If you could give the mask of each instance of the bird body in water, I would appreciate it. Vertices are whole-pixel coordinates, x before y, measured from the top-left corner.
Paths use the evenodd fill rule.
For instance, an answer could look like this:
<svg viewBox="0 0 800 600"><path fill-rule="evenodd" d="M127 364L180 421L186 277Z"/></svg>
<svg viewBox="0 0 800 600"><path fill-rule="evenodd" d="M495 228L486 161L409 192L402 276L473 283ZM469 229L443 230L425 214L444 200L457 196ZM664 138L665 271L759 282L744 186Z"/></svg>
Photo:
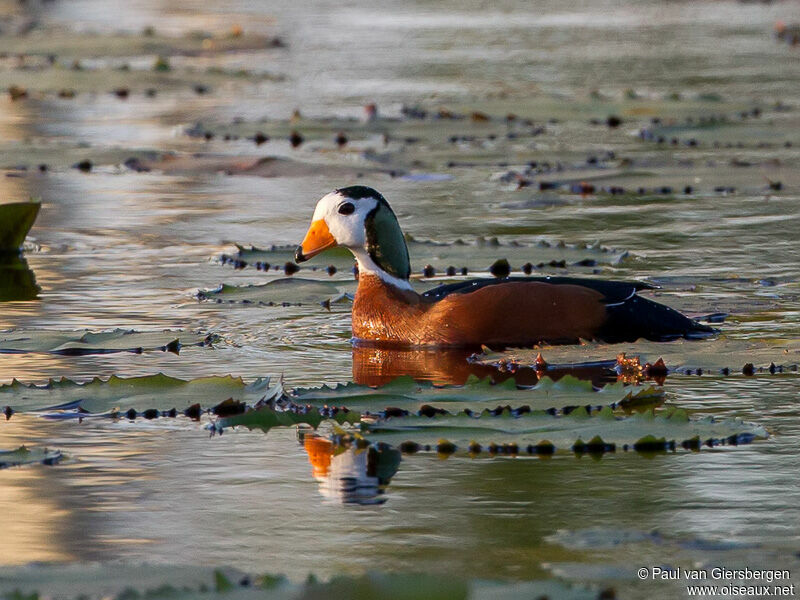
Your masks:
<svg viewBox="0 0 800 600"><path fill-rule="evenodd" d="M318 201L308 233L296 253L296 262L303 262L333 246L345 246L352 252L358 264L359 282L352 309L352 329L355 342L391 346L469 347L474 346L528 346L540 343L576 343L582 340L600 340L608 342L634 341L640 338L662 341L679 338L707 337L716 331L673 309L638 295L638 290L649 288L646 284L565 277L508 277L496 279L472 279L438 287L419 295L409 284L410 262L404 237L394 212L380 192L365 186L352 186L335 190Z"/></svg>

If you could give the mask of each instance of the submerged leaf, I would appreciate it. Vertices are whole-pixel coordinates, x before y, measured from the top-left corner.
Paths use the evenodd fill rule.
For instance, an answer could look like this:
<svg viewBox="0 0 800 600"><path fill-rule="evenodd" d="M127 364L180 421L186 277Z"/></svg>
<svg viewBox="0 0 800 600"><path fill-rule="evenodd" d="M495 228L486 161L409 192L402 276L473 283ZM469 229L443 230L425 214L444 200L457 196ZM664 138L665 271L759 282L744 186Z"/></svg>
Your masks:
<svg viewBox="0 0 800 600"><path fill-rule="evenodd" d="M53 465L59 462L63 457L62 453L57 450L52 450L45 448L28 448L21 445L18 449L11 451L6 451L0 450L0 469L10 467L38 463L49 465Z"/></svg>

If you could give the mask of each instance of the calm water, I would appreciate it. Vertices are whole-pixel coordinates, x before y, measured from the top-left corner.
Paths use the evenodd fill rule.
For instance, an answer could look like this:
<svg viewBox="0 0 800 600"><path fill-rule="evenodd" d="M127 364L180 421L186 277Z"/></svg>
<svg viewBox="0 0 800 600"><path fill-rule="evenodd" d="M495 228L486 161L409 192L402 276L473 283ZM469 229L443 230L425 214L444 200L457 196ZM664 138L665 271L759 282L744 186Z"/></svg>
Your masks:
<svg viewBox="0 0 800 600"><path fill-rule="evenodd" d="M26 76L31 97L23 101L0 100L1 201L39 196L44 204L24 257L41 290L36 301L0 303L0 328L178 328L214 332L223 338L215 347L101 356L0 355L0 382L157 373L188 378L211 374L284 377L288 386L349 381L353 373L348 305L276 307L199 303L194 294L222 283L241 285L277 278L249 268L238 272L215 259L240 244L295 244L302 238L318 197L353 181L355 168L392 203L406 233L439 241L499 235L501 241L599 243L630 252L628 261L598 268L602 276L656 281L666 286L660 299L693 313L730 312L722 332L732 338L797 338L800 303L798 227L800 120L798 51L771 37L774 22L800 20L794 3L658 2L426 3L317 2L312 5L228 0L217 4L77 1L2 6L9 23L35 22L38 28L59 33L23 41L70 63L75 56L101 72L72 99L58 99L52 73L23 74L4 62L1 87ZM313 475L308 452L294 430L234 431L211 439L201 425L182 419L141 422L57 422L22 414L0 424L0 449L39 444L61 449L71 458L57 467L38 466L0 471L0 566L38 561L122 561L236 566L252 572L286 573L294 579L378 570L442 572L514 580L551 578L616 588L621 597L683 597L675 586L637 582L637 567L715 565L800 569L799 382L795 375L761 376L671 375L666 382L667 401L702 415L735 415L766 426L773 436L751 446L647 457L623 453L596 460L557 455L550 460L374 457L387 487L374 503L356 503L334 483ZM77 46L80 35L138 35L147 24L172 37L199 29L223 34L238 22L249 33L280 36L288 46L173 57L173 70L188 79L146 98L153 52L121 53L112 36ZM126 157L152 150L248 157L281 156L342 169L292 176L226 175L211 168L182 173L134 172L119 166ZM600 196L518 189L493 177L533 161L562 162L565 172L630 189L692 186L693 193ZM546 131L534 137L508 138L504 121L390 121L370 127L351 122L372 101L386 117L399 117L402 105L532 119ZM358 493L376 499L361 456L344 455L336 469L360 480ZM130 64L130 98L119 100L101 73ZM249 78L213 75L208 94L197 95L188 81L204 82L208 67L249 70ZM643 141L635 134L661 116L666 144ZM341 126L351 132L351 151L338 153L332 139ZM730 127L699 127L699 117L730 114ZM216 135L208 141L184 133L197 122ZM294 151L284 138L295 127L308 142ZM480 141L450 143L449 136L477 129ZM243 138L259 129L274 138L260 147ZM97 165L88 175L70 167L87 156ZM613 131L604 125L608 114L621 114L625 124ZM416 174L406 178L368 171L374 166ZM589 161L611 151L615 156L601 165ZM307 119L286 123L295 107ZM772 193L766 184L779 179L783 189ZM24 42L5 34L4 47ZM738 116L756 106L759 118ZM619 176L623 157L633 165Z"/></svg>

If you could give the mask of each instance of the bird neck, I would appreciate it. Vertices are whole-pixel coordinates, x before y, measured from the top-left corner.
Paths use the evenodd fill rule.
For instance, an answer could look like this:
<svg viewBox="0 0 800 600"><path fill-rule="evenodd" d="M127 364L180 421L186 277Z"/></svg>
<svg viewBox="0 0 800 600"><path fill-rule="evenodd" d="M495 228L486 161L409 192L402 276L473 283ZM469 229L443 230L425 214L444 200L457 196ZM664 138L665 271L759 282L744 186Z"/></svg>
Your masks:
<svg viewBox="0 0 800 600"><path fill-rule="evenodd" d="M374 259L372 253L364 249L358 249L352 250L358 264L359 278L372 276L377 278L382 282L403 291L414 291L407 278L398 277L388 272L377 263Z"/></svg>

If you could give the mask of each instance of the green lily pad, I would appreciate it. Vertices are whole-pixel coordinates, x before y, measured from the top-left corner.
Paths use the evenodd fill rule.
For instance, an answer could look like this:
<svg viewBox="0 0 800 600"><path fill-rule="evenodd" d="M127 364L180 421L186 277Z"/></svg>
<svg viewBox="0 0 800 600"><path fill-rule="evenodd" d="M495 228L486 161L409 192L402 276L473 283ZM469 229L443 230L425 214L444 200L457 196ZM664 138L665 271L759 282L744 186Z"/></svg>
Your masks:
<svg viewBox="0 0 800 600"><path fill-rule="evenodd" d="M382 412L388 407L416 413L424 406L447 410L451 413L467 410L478 413L504 406L518 409L524 406L535 412L557 412L572 407L613 407L633 401L640 403L646 400L653 404L663 402L663 390L654 387L638 388L627 386L620 382L608 385L596 391L590 382L567 375L556 381L545 377L534 387L518 387L512 378L496 385L488 378L481 380L472 375L463 386L451 385L437 386L430 382L418 382L406 375L377 388L351 383L315 388L297 388L290 393L291 401L302 404L341 406L366 413Z"/></svg>
<svg viewBox="0 0 800 600"><path fill-rule="evenodd" d="M592 417L583 409L574 410L568 415L556 417L531 413L515 416L508 410L499 415L441 414L430 417L420 416L393 417L363 424L363 436L371 443L383 442L407 450L437 450L441 453L488 451L508 453L550 453L554 451L593 452L599 453L616 450L664 451L679 448L699 448L704 444L713 446L721 443L742 444L769 437L767 431L759 425L745 423L738 419L690 418L684 410L674 409L655 414L653 410L627 417L617 417L610 408L605 408Z"/></svg>
<svg viewBox="0 0 800 600"><path fill-rule="evenodd" d="M0 469L15 466L34 464L54 465L64 458L62 454L59 450L52 450L45 448L28 448L24 446L20 446L17 450L7 451L0 450Z"/></svg>
<svg viewBox="0 0 800 600"><path fill-rule="evenodd" d="M113 376L106 380L97 378L85 383L78 383L68 379L52 380L41 386L21 383L15 379L11 383L0 386L0 406L9 406L14 412L48 411L74 411L68 415L107 414L111 411L125 412L131 409L138 411L155 410L159 411L184 410L196 404L203 408L210 408L228 399L253 405L270 393L269 379L258 379L247 385L241 378L229 376L213 376L185 380L159 374L146 376L126 378Z"/></svg>
<svg viewBox="0 0 800 600"><path fill-rule="evenodd" d="M141 598L183 600L310 600L333 598L348 600L502 600L516 598L557 598L561 600L596 600L597 590L550 580L515 583L416 573L368 573L356 576L341 575L324 582L310 576L305 583L295 583L282 576L268 575L250 575L236 569L186 566L136 565L117 563L97 564L35 565L23 567L0 567L0 599L11 600L46 597L61 600L85 600Z"/></svg>
<svg viewBox="0 0 800 600"><path fill-rule="evenodd" d="M254 408L241 414L220 418L210 427L212 431L221 433L226 427L243 426L249 429L259 429L266 432L275 427L289 427L302 424L317 428L324 421L329 419L341 424L359 424L361 416L357 411L347 410L330 410L313 407L303 407L292 405L283 409L277 409L272 406L265 405Z"/></svg>
<svg viewBox="0 0 800 600"><path fill-rule="evenodd" d="M197 346L211 343L215 336L188 332L167 330L156 332L139 332L132 330L116 329L108 331L94 332L88 330L78 331L67 331L28 329L16 329L10 331L0 332L0 353L45 353L67 355L99 354L121 352L140 352L148 350L157 350L178 352L182 346Z"/></svg>
<svg viewBox="0 0 800 600"><path fill-rule="evenodd" d="M614 361L619 354L625 353L628 358L638 356L642 364L655 362L661 357L669 371L702 369L706 373L718 373L725 370L730 373L742 373L743 367L749 363L755 370L769 371L771 364L774 371L796 372L800 359L800 341L794 338L738 337L722 336L701 340L679 340L668 342L639 341L632 344L615 344L587 343L577 346L543 346L535 350L523 349L512 349L502 352L487 353L479 356L478 361L483 364L514 363L520 365L533 365L539 353L552 366L575 365L588 362Z"/></svg>
<svg viewBox="0 0 800 600"><path fill-rule="evenodd" d="M224 284L217 289L199 292L197 297L201 300L211 301L222 304L228 303L235 304L251 304L259 306L314 304L325 301L333 302L345 299L345 294L355 292L356 282L330 281L322 281L298 278L281 278L264 284L241 286L230 285Z"/></svg>
<svg viewBox="0 0 800 600"><path fill-rule="evenodd" d="M37 202L18 202L16 203L0 204L0 253L7 252L16 252L20 249L40 210L41 204Z"/></svg>
<svg viewBox="0 0 800 600"><path fill-rule="evenodd" d="M430 264L438 274L444 274L449 267L454 267L459 274L464 267L469 272L488 272L489 268L496 260L504 258L508 260L513 272L521 272L528 262L534 270L546 270L554 268L612 266L621 264L630 254L626 251L607 248L597 244L552 244L543 240L535 244L525 244L517 242L502 243L496 238L478 238L472 241L459 241L448 243L420 240L407 236L407 243L412 265L412 272L420 273ZM272 266L281 265L294 260L295 246L273 246L263 249L237 245L238 252L224 261L238 267L268 265ZM344 248L337 248L326 252L306 267L324 271L324 266L333 265L339 270L349 270L353 264L352 254Z"/></svg>

